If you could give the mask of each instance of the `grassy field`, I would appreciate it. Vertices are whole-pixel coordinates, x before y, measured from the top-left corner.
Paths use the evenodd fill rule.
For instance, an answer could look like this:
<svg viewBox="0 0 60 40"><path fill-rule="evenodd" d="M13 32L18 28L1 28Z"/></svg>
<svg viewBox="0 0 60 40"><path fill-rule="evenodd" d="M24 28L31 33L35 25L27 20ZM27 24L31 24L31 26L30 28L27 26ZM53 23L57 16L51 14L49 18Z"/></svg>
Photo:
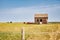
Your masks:
<svg viewBox="0 0 60 40"><path fill-rule="evenodd" d="M43 24L37 25L39 24L30 24L16 23L0 23L0 40L21 40L21 30L23 26L25 30L25 40L60 40L60 32L59 34L60 30L60 23L55 23ZM46 34L46 32L47 32L47 33ZM54 32L54 33L53 34L53 32Z"/></svg>

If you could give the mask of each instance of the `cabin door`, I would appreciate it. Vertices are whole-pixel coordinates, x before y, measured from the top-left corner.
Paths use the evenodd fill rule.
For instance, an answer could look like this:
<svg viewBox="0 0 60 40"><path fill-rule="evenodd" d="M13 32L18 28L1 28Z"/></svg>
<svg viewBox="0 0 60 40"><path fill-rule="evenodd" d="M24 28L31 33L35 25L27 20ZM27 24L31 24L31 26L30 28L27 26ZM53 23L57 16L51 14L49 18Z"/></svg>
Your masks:
<svg viewBox="0 0 60 40"><path fill-rule="evenodd" d="M42 19L40 19L40 24L42 24Z"/></svg>

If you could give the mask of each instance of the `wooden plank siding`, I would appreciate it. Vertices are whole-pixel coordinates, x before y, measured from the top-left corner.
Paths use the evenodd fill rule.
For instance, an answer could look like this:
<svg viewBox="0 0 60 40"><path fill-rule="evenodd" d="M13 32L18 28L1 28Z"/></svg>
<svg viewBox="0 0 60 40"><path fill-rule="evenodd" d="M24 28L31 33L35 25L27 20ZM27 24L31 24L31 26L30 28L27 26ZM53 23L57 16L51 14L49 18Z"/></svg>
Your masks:
<svg viewBox="0 0 60 40"><path fill-rule="evenodd" d="M42 24L47 24L47 20L48 20L48 14L40 14L38 15L38 14L35 14L35 16L34 16L34 20L36 24L40 24L40 22L42 22ZM40 16L39 16L40 15Z"/></svg>

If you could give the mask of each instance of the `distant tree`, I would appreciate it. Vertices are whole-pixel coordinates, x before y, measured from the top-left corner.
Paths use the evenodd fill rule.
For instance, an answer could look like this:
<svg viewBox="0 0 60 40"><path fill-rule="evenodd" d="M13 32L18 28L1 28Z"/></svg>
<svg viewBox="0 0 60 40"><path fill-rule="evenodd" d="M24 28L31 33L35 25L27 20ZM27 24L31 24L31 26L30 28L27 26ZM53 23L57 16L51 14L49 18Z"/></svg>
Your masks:
<svg viewBox="0 0 60 40"><path fill-rule="evenodd" d="M12 21L9 22L12 23Z"/></svg>
<svg viewBox="0 0 60 40"><path fill-rule="evenodd" d="M25 22L24 23L25 25Z"/></svg>

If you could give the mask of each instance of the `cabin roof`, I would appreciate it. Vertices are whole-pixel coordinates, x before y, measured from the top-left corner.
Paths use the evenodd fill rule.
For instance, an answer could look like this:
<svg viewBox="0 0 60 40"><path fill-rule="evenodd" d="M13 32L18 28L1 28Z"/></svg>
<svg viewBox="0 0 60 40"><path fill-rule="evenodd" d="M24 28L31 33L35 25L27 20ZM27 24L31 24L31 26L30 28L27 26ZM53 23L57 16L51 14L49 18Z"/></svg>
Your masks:
<svg viewBox="0 0 60 40"><path fill-rule="evenodd" d="M36 14L33 16L38 17L48 17L48 14Z"/></svg>

